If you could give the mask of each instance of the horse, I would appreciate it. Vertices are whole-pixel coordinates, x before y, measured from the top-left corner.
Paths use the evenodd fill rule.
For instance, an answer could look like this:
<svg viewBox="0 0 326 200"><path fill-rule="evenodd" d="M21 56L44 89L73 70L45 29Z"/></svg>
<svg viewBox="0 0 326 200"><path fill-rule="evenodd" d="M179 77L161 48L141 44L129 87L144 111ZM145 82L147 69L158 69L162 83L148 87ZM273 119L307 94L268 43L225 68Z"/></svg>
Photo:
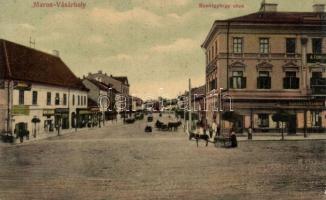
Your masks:
<svg viewBox="0 0 326 200"><path fill-rule="evenodd" d="M189 136L189 140L193 139L192 138L196 139L197 146L198 148L198 142L199 140L203 140L206 141L206 148L208 145L209 139L209 135L205 134L196 134L192 132L190 132Z"/></svg>
<svg viewBox="0 0 326 200"><path fill-rule="evenodd" d="M173 128L173 131L177 131L178 127L182 124L181 121L177 121L179 122L169 122L168 124L168 128L171 132L172 130Z"/></svg>

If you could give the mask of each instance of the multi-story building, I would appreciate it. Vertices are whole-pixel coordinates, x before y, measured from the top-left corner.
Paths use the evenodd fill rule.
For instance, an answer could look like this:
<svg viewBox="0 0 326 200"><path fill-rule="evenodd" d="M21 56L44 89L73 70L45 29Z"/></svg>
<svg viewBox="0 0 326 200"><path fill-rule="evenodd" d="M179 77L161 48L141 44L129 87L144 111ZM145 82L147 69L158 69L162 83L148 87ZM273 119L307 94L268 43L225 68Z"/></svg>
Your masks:
<svg viewBox="0 0 326 200"><path fill-rule="evenodd" d="M109 85L116 90L121 94L128 96L129 94L129 85L128 78L124 76L118 76L106 75L108 74L101 72L103 71L99 71L96 73L88 73L87 77L86 78L90 79L94 79L100 82L102 82L106 84L107 85Z"/></svg>
<svg viewBox="0 0 326 200"><path fill-rule="evenodd" d="M206 53L206 82L207 118L210 123L214 120L219 121L219 113L217 108L220 104L218 95L229 95L233 102L233 109L243 117L234 124L240 131L251 126L256 131L269 131L276 130L281 126L272 120L272 114L281 109L287 110L291 115L288 125L289 132L304 131L324 131L326 126L326 110L325 106L326 84L326 19L325 6L321 4L313 5L313 12L277 12L277 4L262 3L260 11L243 16L224 20L216 20L202 46ZM225 112L229 100L224 100Z"/></svg>
<svg viewBox="0 0 326 200"><path fill-rule="evenodd" d="M78 79L61 59L57 55L53 55L36 50L25 46L1 39L0 42L0 73L1 71L0 104L1 113L0 122L1 132L16 133L23 129L27 130L34 135L41 133L64 129L69 129L76 126L78 118L76 112L78 109L87 108L87 90L83 85L80 79Z"/></svg>

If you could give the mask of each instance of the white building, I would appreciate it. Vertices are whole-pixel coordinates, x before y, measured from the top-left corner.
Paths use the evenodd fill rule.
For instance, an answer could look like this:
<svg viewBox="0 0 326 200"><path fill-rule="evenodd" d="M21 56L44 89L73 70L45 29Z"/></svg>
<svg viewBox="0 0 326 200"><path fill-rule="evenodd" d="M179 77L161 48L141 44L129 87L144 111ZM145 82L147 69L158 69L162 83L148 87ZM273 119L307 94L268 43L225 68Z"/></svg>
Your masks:
<svg viewBox="0 0 326 200"><path fill-rule="evenodd" d="M42 52L34 49L1 39L0 42L0 71L2 75L0 83L0 107L1 111L0 120L0 132L16 133L25 129L29 131L31 135L36 135L44 133L48 133L74 128L80 123L78 112L80 110L87 109L87 94L88 90L83 85L80 79L76 77L62 60L57 56Z"/></svg>

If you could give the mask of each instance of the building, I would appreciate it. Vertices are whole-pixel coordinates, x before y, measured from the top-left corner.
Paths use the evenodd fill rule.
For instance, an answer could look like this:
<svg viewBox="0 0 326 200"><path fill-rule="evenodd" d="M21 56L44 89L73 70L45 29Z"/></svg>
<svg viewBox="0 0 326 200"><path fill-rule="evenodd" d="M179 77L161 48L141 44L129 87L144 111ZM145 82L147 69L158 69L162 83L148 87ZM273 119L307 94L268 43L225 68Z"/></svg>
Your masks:
<svg viewBox="0 0 326 200"><path fill-rule="evenodd" d="M22 130L27 130L34 135L42 133L49 133L63 129L70 129L75 127L78 120L77 111L79 109L87 108L87 94L88 90L84 87L80 79L78 79L61 59L57 55L53 55L15 43L6 40L0 39L0 69L1 73L0 102L1 115L0 126L0 132L17 133Z"/></svg>
<svg viewBox="0 0 326 200"><path fill-rule="evenodd" d="M129 95L129 85L128 78L124 76L119 76L106 75L108 74L101 72L103 71L99 71L96 73L87 73L89 74L85 77L89 79L94 79L100 82L102 82L106 84L106 85L110 85L113 88L118 91L118 93L125 95Z"/></svg>
<svg viewBox="0 0 326 200"><path fill-rule="evenodd" d="M262 3L260 11L243 16L222 20L216 20L202 45L206 55L206 85L207 117L209 124L214 120L218 121L221 107L219 101L222 93L222 107L224 111L228 108L230 98L233 103L233 109L242 116L234 125L240 133L244 128L253 127L253 131L279 131L280 125L272 120L272 115L280 109L288 111L291 115L287 128L290 133L294 133L298 131L324 131L326 126L326 111L325 106L326 84L326 22L325 5L321 4L313 5L313 12L277 12L277 4ZM224 127L229 127L226 122Z"/></svg>
<svg viewBox="0 0 326 200"><path fill-rule="evenodd" d="M98 80L85 78L84 77L83 82L84 86L89 89L88 97L89 101L89 105L88 110L86 113L92 114L92 124L96 124L100 125L101 121L104 124L105 121L108 120L116 119L116 108L114 108L115 101L115 97L118 93L116 90L109 85L106 85L105 83L97 81Z"/></svg>
<svg viewBox="0 0 326 200"><path fill-rule="evenodd" d="M191 89L191 109L194 114L195 112L199 120L205 122L206 116L206 105L205 100L206 102L206 95L205 97L206 91L206 85L201 85L203 86L196 87Z"/></svg>

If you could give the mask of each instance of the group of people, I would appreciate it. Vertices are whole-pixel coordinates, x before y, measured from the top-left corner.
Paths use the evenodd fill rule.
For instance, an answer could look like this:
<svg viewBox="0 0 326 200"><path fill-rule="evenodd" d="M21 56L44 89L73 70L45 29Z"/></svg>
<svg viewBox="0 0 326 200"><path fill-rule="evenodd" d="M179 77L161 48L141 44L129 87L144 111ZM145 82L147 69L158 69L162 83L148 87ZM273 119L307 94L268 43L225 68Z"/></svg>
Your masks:
<svg viewBox="0 0 326 200"><path fill-rule="evenodd" d="M196 124L196 134L201 135L209 135L210 139L215 138L221 136L221 127L218 125L213 121L211 125L210 126L205 123L202 121L198 121ZM232 127L229 131L228 136L230 139L231 143L231 147L237 147L237 140L234 127Z"/></svg>

